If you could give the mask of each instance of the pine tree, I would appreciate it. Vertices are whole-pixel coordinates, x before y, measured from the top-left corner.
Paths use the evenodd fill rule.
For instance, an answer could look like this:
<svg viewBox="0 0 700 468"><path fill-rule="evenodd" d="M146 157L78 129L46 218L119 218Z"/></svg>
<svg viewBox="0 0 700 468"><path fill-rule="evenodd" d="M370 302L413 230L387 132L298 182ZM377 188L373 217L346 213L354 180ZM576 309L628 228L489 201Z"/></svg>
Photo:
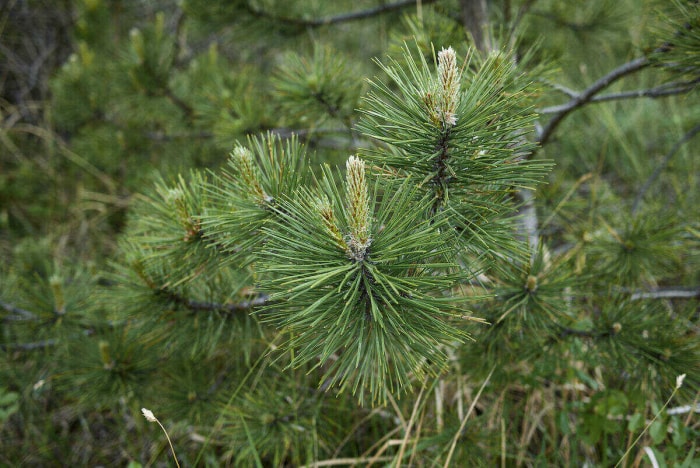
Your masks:
<svg viewBox="0 0 700 468"><path fill-rule="evenodd" d="M381 3L253 1L190 1L153 6L136 2L114 5L97 1L76 2L75 52L53 77L46 146L64 158L51 162L53 190L80 206L81 213L42 239L20 236L18 211L5 209L9 262L0 269L3 361L0 365L0 431L22 449L2 455L3 462L86 464L162 461L171 447L181 465L285 466L389 463L398 466L637 464L645 457L692 465L697 459L693 418L700 381L700 341L697 331L699 224L697 166L691 141L698 132L696 88L700 78L700 9L696 2L643 2L643 21L620 16L636 10L636 2L514 2L440 1ZM36 147L10 128L3 130L5 147ZM366 55L360 46L379 29L382 37ZM583 42L591 49L574 54L563 46ZM63 433L47 440L60 419L65 421ZM168 439L147 423L161 420ZM644 42L625 43L623 29ZM501 31L488 25L498 19L508 26ZM41 185L42 175L29 175L32 185ZM20 174L23 164L12 164L10 175ZM97 439L98 427L115 440ZM74 189L61 181L80 177Z"/></svg>

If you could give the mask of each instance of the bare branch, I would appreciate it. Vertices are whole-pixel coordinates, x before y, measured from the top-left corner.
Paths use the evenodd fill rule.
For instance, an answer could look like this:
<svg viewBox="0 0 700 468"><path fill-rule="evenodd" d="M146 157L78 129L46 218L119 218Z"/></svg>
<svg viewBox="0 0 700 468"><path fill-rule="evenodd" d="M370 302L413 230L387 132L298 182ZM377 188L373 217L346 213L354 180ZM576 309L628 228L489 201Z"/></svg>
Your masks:
<svg viewBox="0 0 700 468"><path fill-rule="evenodd" d="M620 78L638 71L650 65L649 60L645 57L640 57L618 67L596 81L588 88L574 97L567 103L549 108L549 113L555 114L549 122L543 127L538 136L538 143L542 146L547 142L555 130L565 117L575 110L581 107L592 100L594 96L609 86Z"/></svg>
<svg viewBox="0 0 700 468"><path fill-rule="evenodd" d="M37 316L33 313L24 309L15 306L9 303L3 302L5 301L0 301L0 307L4 309L10 313L15 315L10 315L3 318L3 321L13 321L32 320L36 320Z"/></svg>
<svg viewBox="0 0 700 468"><path fill-rule="evenodd" d="M601 102L624 99L637 98L656 98L687 93L695 89L700 80L695 80L691 82L677 83L668 84L674 86L663 86L642 90L635 90L608 94L594 97L590 102Z"/></svg>
<svg viewBox="0 0 700 468"><path fill-rule="evenodd" d="M692 80L694 81L669 83L654 88L626 91L596 96L592 97L588 102L603 102L616 100L647 97L645 98L654 98L665 97L671 95L683 94L691 91L696 88L700 80ZM564 93L573 98L578 97L579 93L559 85L554 84L550 84L553 88ZM539 110L539 114L551 114L560 112L566 105L547 107Z"/></svg>
<svg viewBox="0 0 700 468"><path fill-rule="evenodd" d="M649 291L638 291L632 294L630 298L631 300L650 299L691 299L700 298L700 287L693 288L675 287L668 287L666 288L659 288Z"/></svg>

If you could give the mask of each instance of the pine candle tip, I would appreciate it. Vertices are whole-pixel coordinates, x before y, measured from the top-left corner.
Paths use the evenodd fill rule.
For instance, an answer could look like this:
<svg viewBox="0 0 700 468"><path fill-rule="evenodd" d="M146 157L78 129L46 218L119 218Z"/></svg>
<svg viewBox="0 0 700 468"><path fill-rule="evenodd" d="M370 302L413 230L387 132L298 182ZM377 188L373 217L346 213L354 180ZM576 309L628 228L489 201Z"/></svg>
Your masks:
<svg viewBox="0 0 700 468"><path fill-rule="evenodd" d="M456 58L456 54L454 50L450 45L448 48L444 48L444 47L439 51L438 55L438 59L441 60L448 56L452 59Z"/></svg>
<svg viewBox="0 0 700 468"><path fill-rule="evenodd" d="M238 159L248 158L250 157L248 149L242 146L237 146L231 152L232 156Z"/></svg>
<svg viewBox="0 0 700 468"><path fill-rule="evenodd" d="M350 155L346 163L346 167L348 171L358 169L356 170L360 170L364 171L365 167L365 164L363 160L356 156L352 155Z"/></svg>
<svg viewBox="0 0 700 468"><path fill-rule="evenodd" d="M371 241L369 237L370 223L368 189L365 174L365 161L354 155L349 157L346 164L347 172L347 197L348 209L350 216L349 223L350 231L350 240L348 243L353 258L358 261L364 259L368 248Z"/></svg>
<svg viewBox="0 0 700 468"><path fill-rule="evenodd" d="M445 126L450 127L456 125L457 118L456 114L459 98L459 90L461 78L457 65L457 58L454 49L450 47L443 49L438 53L438 75L439 81L437 109L435 110Z"/></svg>
<svg viewBox="0 0 700 468"><path fill-rule="evenodd" d="M142 408L141 410L144 417L150 422L156 422L157 420L152 411L149 410L145 408Z"/></svg>

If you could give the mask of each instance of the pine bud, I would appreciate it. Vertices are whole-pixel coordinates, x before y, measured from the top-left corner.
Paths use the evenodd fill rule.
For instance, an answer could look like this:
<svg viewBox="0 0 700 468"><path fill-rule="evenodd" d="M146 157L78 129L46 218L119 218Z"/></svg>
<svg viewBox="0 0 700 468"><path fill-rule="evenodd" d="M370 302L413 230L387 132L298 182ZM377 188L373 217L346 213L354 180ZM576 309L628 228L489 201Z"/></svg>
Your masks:
<svg viewBox="0 0 700 468"><path fill-rule="evenodd" d="M101 340L98 344L99 351L101 360L103 364L103 368L106 370L110 370L114 369L115 363L111 356L110 347L109 343L103 340Z"/></svg>
<svg viewBox="0 0 700 468"><path fill-rule="evenodd" d="M132 47L138 58L141 63L143 63L145 59L145 45L143 36L140 30L136 28L132 28L129 33Z"/></svg>
<svg viewBox="0 0 700 468"><path fill-rule="evenodd" d="M450 46L450 48L441 50L438 54L438 75L440 88L439 89L438 113L440 116L444 127L455 126L457 118L455 114L459 100L460 74L457 65L456 53Z"/></svg>
<svg viewBox="0 0 700 468"><path fill-rule="evenodd" d="M350 239L348 243L354 259L360 261L364 259L367 249L372 241L369 237L370 225L368 190L365 174L365 162L354 156L350 156L346 164L347 172L346 176L347 186L347 198L349 217Z"/></svg>
<svg viewBox="0 0 700 468"><path fill-rule="evenodd" d="M53 294L54 302L54 312L59 316L65 314L65 300L63 290L63 280L59 275L55 274L50 277L49 282Z"/></svg>
<svg viewBox="0 0 700 468"><path fill-rule="evenodd" d="M526 289L529 293L533 293L536 291L538 284L537 276L529 275L526 282Z"/></svg>

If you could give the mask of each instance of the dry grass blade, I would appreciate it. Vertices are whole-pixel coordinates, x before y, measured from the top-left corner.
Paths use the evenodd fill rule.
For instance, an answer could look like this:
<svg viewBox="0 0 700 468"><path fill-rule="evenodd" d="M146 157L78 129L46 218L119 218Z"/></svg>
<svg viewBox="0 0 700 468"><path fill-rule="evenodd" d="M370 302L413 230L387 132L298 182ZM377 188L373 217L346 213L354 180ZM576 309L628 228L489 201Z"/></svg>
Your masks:
<svg viewBox="0 0 700 468"><path fill-rule="evenodd" d="M495 369L495 365L491 370L484 382L480 388L477 394L469 408L466 415L462 419L459 429L455 434L451 443L450 449L444 464L443 465L444 468L447 468L450 464L451 459L455 450L457 441L464 428L469 417L474 409L476 404L479 399L481 394L488 383Z"/></svg>
<svg viewBox="0 0 700 468"><path fill-rule="evenodd" d="M406 428L404 438L401 444L397 458L397 466L400 466L401 461L403 457L405 450L415 418L421 405L423 394L426 387L426 382L424 382L421 388L421 390L415 402L410 419Z"/></svg>

